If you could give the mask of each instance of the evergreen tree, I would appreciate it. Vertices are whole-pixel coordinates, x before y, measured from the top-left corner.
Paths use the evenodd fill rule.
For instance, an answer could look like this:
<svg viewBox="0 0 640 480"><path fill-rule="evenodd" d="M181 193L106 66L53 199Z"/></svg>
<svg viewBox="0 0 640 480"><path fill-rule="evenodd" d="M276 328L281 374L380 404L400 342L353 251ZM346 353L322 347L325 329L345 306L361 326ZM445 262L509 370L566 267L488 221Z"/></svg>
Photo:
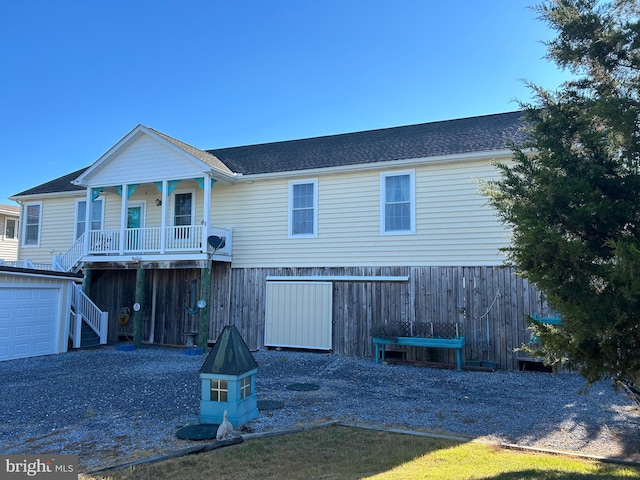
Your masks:
<svg viewBox="0 0 640 480"><path fill-rule="evenodd" d="M572 73L572 78L553 92L531 85L535 101L522 105L527 140L513 146L514 163L499 165L500 178L486 185L486 194L502 220L513 229L512 242L506 253L521 274L545 291L551 304L562 314L562 325L558 328L533 325L540 337L543 354L550 364L561 364L582 374L590 383L603 378L640 381L640 40L639 5L637 0L598 1L594 0L556 0L542 2L535 10L557 33L557 37L548 43L547 57Z"/></svg>

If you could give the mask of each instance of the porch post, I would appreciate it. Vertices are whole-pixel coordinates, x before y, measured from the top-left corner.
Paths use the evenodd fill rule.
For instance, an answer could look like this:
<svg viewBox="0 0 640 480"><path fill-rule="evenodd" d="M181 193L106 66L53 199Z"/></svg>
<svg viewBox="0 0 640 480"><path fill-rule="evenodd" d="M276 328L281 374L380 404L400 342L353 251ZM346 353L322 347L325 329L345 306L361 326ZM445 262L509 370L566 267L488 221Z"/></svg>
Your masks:
<svg viewBox="0 0 640 480"><path fill-rule="evenodd" d="M90 291L92 280L92 270L90 269L85 269L84 272L84 278L82 284L82 291L88 296L90 296Z"/></svg>
<svg viewBox="0 0 640 480"><path fill-rule="evenodd" d="M167 194L168 184L167 180L162 180L161 205L161 226L160 249L160 253L164 254L166 249L167 227L167 216L168 200L169 198Z"/></svg>
<svg viewBox="0 0 640 480"><path fill-rule="evenodd" d="M205 175L203 179L204 203L203 209L202 232L202 243L203 253L206 253L208 250L208 244L207 240L209 233L209 227L211 215L210 216L211 193L211 180L209 176Z"/></svg>
<svg viewBox="0 0 640 480"><path fill-rule="evenodd" d="M89 251L90 240L91 222L91 211L93 199L92 194L92 187L88 186L87 189L86 203L85 214L85 228L84 237L83 256L88 255Z"/></svg>
<svg viewBox="0 0 640 480"><path fill-rule="evenodd" d="M134 341L136 348L140 347L142 343L143 317L143 310L145 299L145 288L146 270L142 268L138 268L136 272L136 279L135 302L141 306L137 311L134 309L133 319Z"/></svg>
<svg viewBox="0 0 640 480"><path fill-rule="evenodd" d="M198 346L204 349L207 347L209 332L210 306L211 266L211 262L207 261L207 267L201 269L200 296L200 300L205 300L206 304L199 312Z"/></svg>
<svg viewBox="0 0 640 480"><path fill-rule="evenodd" d="M128 214L127 208L128 202L128 185L123 183L122 187L121 202L121 221L120 234L119 251L120 255L124 255L125 241L125 237L127 224Z"/></svg>

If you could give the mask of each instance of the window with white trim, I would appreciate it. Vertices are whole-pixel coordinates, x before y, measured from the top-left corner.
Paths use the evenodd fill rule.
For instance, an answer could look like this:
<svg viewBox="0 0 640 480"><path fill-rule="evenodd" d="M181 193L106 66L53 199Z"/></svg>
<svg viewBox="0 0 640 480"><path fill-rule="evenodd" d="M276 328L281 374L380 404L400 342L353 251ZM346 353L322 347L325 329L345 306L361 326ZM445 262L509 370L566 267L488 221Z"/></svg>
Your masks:
<svg viewBox="0 0 640 480"><path fill-rule="evenodd" d="M174 205L173 226L188 226L193 224L194 205L193 204L193 194L190 192L186 192L182 193L174 193Z"/></svg>
<svg viewBox="0 0 640 480"><path fill-rule="evenodd" d="M17 225L18 223L16 219L10 218L6 218L5 227L5 238L8 239L17 239L17 231L18 233Z"/></svg>
<svg viewBox="0 0 640 480"><path fill-rule="evenodd" d="M25 204L24 210L25 214L25 218L23 230L23 246L30 247L35 246L39 246L41 225L41 217L42 203L33 203L31 204Z"/></svg>
<svg viewBox="0 0 640 480"><path fill-rule="evenodd" d="M103 216L104 211L102 198L98 198L92 202L91 206L90 229L93 230L101 230L103 223ZM75 232L75 239L78 239L86 230L86 200L77 200L76 205Z"/></svg>
<svg viewBox="0 0 640 480"><path fill-rule="evenodd" d="M317 178L313 180L295 181L289 182L289 237L317 237L317 215L318 193L318 185Z"/></svg>
<svg viewBox="0 0 640 480"><path fill-rule="evenodd" d="M411 234L415 233L415 172L413 170L399 172L381 173L381 234Z"/></svg>
<svg viewBox="0 0 640 480"><path fill-rule="evenodd" d="M210 379L210 397L211 401L224 402L228 402L228 385L227 380L215 379Z"/></svg>
<svg viewBox="0 0 640 480"><path fill-rule="evenodd" d="M240 398L241 400L247 398L251 395L251 384L252 376L248 376L243 378L242 378L240 382Z"/></svg>
<svg viewBox="0 0 640 480"><path fill-rule="evenodd" d="M171 219L173 230L173 240L190 241L192 237L192 228L195 224L195 200L196 196L194 190L176 190L172 196L172 210Z"/></svg>

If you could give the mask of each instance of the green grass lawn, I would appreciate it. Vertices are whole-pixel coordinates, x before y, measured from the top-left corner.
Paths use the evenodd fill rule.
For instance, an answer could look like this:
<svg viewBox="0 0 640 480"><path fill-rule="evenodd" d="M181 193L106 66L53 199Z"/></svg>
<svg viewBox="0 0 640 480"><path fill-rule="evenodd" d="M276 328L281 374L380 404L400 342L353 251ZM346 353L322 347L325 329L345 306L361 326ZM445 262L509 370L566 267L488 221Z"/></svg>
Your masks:
<svg viewBox="0 0 640 480"><path fill-rule="evenodd" d="M180 480L206 478L243 480L266 479L446 479L457 480L468 479L525 480L544 479L619 479L640 478L640 468L601 463L568 456L524 452L471 442L463 442L344 426L330 426L290 434L251 439L242 443L209 452L126 468L91 477L93 479L135 479Z"/></svg>

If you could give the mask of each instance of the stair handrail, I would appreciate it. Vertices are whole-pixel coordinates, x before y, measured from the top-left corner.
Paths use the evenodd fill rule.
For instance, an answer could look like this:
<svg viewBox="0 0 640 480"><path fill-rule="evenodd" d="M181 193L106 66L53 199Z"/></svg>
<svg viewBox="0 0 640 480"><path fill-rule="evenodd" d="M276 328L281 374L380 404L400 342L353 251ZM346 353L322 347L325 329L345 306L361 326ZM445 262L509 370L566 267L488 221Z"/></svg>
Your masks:
<svg viewBox="0 0 640 480"><path fill-rule="evenodd" d="M76 314L81 315L83 320L89 325L100 338L100 344L107 344L108 312L102 312L88 296L83 291L80 285L74 283L72 298L72 305L74 306ZM77 334L80 332L74 332Z"/></svg>
<svg viewBox="0 0 640 480"><path fill-rule="evenodd" d="M74 266L76 266L82 258L84 253L84 241L85 233L83 233L63 255L54 257L54 270L68 272L72 270Z"/></svg>

